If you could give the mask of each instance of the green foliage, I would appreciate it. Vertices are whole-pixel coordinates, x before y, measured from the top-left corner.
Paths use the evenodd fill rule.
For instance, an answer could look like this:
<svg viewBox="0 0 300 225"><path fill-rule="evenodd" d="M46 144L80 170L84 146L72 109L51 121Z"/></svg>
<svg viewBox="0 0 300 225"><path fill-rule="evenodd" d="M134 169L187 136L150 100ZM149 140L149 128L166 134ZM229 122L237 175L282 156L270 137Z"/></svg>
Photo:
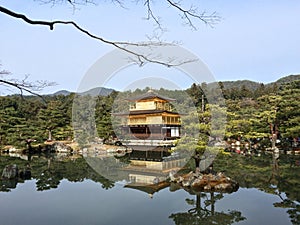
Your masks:
<svg viewBox="0 0 300 225"><path fill-rule="evenodd" d="M224 126L226 125L225 138L250 140L258 138L268 140L271 134L269 127L273 126L280 135L285 138L300 137L300 109L299 105L300 99L300 80L288 83L284 80L268 85L260 84L252 86L246 81L233 83L221 82L217 83L226 99L226 104L219 101L223 94L217 92L218 87L211 84L194 84L186 90L168 90L161 88L158 93L178 100L172 104L177 112L182 113L182 135L194 139L198 144L197 151L202 152L209 139L217 139L224 136ZM114 92L106 96L97 96L83 95L74 99L74 94L53 96L45 96L47 104L36 97L5 96L0 97L0 147L7 145L25 146L25 140L29 138L34 139L39 143L49 139L62 140L73 139L74 128L78 136L74 138L84 147L93 137L98 136L103 139L108 139L117 135L119 122L112 114L116 112L128 112L129 108L126 99L146 92L149 88L143 90L127 91L122 93ZM217 104L212 104L207 101L212 99ZM295 80L295 75L287 80ZM72 111L74 105L78 110Z"/></svg>
<svg viewBox="0 0 300 225"><path fill-rule="evenodd" d="M33 138L34 139L38 138L37 131L38 131L37 126L36 120L32 117L38 110L42 106L41 102L35 99L31 99L25 100L16 96L11 97L0 97L0 147L8 144L12 144L16 146L25 146L25 140L29 138Z"/></svg>
<svg viewBox="0 0 300 225"><path fill-rule="evenodd" d="M96 136L95 110L96 101L95 100L96 97L94 97L90 95L76 95L74 99L73 105L72 120L73 118L72 124L74 129L75 139L78 143L80 147L84 147L90 143Z"/></svg>
<svg viewBox="0 0 300 225"><path fill-rule="evenodd" d="M255 99L245 98L241 100L227 100L227 125L226 136L236 138L241 137L245 137L245 139L253 139L270 137L271 133L270 127L274 127L274 130L279 130L282 135L286 137L295 137L299 136L300 130L298 126L300 121L300 113L298 105L299 99L299 87L294 82L283 87L281 91L277 94L265 94Z"/></svg>
<svg viewBox="0 0 300 225"><path fill-rule="evenodd" d="M299 104L300 100L300 80L287 84L283 86L279 93L280 93L282 99L278 106L278 118L280 125L279 129L281 133L284 137L299 137L300 135L300 108Z"/></svg>
<svg viewBox="0 0 300 225"><path fill-rule="evenodd" d="M42 129L46 132L47 131L48 132L48 136L48 140L52 140L53 131L58 128L62 127L70 122L70 120L67 116L66 111L62 106L61 102L56 100L53 100L49 102L45 108L40 109L37 116L39 121L40 127ZM45 138L47 135L44 135Z"/></svg>
<svg viewBox="0 0 300 225"><path fill-rule="evenodd" d="M86 179L89 179L101 184L103 188L108 189L114 187L114 182L102 176L96 172L89 165L86 160L82 157L70 160L69 158L59 159L61 160L55 159L54 155L39 155L39 157L35 157L28 161L23 160L19 158L10 157L6 157L0 156L0 171L2 171L6 165L16 164L20 170L24 169L29 162L31 170L32 179L36 179L36 189L39 191L43 191L58 188L58 187L63 179L73 182L82 182ZM0 179L0 191L9 191L11 187L7 187L4 182L6 181ZM14 182L22 182L22 180L18 179L19 180Z"/></svg>
<svg viewBox="0 0 300 225"><path fill-rule="evenodd" d="M100 96L97 98L96 103L96 107L95 116L96 120L97 132L99 137L105 139L109 139L110 137L115 135L114 130L112 125L111 116L112 109L114 102L115 96L113 95L109 95L108 97Z"/></svg>

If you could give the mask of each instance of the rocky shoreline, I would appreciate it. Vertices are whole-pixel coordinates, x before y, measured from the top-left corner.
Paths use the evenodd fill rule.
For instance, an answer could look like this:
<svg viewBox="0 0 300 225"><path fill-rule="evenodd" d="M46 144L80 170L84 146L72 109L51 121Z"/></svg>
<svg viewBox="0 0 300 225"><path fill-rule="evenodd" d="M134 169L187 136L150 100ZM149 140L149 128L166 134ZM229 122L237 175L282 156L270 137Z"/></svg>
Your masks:
<svg viewBox="0 0 300 225"><path fill-rule="evenodd" d="M105 155L112 154L120 157L125 155L125 153L131 152L132 149L124 146L111 145L107 144L102 144L94 143L89 146L90 147L80 148L76 142L64 141L46 141L45 143L37 145L31 146L30 148L22 149L18 149L12 146L6 146L2 149L0 149L0 154L19 155L27 154L29 153L33 154L46 153L58 153L69 154L90 155Z"/></svg>
<svg viewBox="0 0 300 225"><path fill-rule="evenodd" d="M215 174L211 173L205 174L202 173L198 170L195 172L192 171L187 174L179 175L171 171L169 175L170 179L170 183L171 182L178 184L182 187L185 188L189 188L196 191L204 191L225 192L234 192L238 190L239 186L237 182L226 176L221 172L219 172Z"/></svg>

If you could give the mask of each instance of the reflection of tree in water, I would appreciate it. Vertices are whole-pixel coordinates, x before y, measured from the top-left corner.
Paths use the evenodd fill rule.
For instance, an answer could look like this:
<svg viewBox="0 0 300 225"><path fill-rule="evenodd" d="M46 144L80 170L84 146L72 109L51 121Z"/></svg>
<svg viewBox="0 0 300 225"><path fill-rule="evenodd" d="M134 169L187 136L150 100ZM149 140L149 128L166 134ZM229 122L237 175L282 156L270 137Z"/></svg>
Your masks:
<svg viewBox="0 0 300 225"><path fill-rule="evenodd" d="M100 175L93 170L87 163L85 159L81 157L76 158L72 158L56 159L54 156L56 155L37 155L32 157L30 161L32 176L33 179L36 179L36 186L38 191L49 190L49 189L58 188L61 180L65 179L71 182L82 182L86 179L89 179L101 184L102 188L107 189L114 187L114 182ZM18 165L19 167L23 167L29 162L18 158L0 157L0 171L2 171L5 165L14 164ZM24 182L25 181L18 179L9 180L5 181L0 179L0 183L1 187L0 191L8 191L17 187L17 183Z"/></svg>
<svg viewBox="0 0 300 225"><path fill-rule="evenodd" d="M282 200L283 201L274 203L275 208L276 207L285 208L289 209L287 211L288 215L289 214L292 224L299 225L300 223L300 206L298 202L298 204L293 201L290 200L290 199L285 199L281 198Z"/></svg>
<svg viewBox="0 0 300 225"><path fill-rule="evenodd" d="M68 159L61 161L54 160L50 160L50 166L49 163L49 158L48 161L47 167L42 173L38 173L36 177L33 177L38 180L36 182L38 190L43 190L50 189L47 187L53 188L57 188L61 180L66 179L72 182L82 182L86 179L89 179L99 183L101 183L102 188L107 189L114 187L114 182L107 179L95 172L86 162L84 158L77 158L72 160ZM41 187L43 189L38 189Z"/></svg>
<svg viewBox="0 0 300 225"><path fill-rule="evenodd" d="M253 156L243 156L235 154L227 155L219 154L214 162L214 169L217 171L224 171L226 175L237 181L241 188L256 188L265 192L278 196L278 202L274 203L274 207L286 208L293 224L300 224L300 193L299 189L300 173L300 167L294 162L299 162L300 156L280 154L279 159L274 161L271 154L262 155L261 157ZM71 182L82 182L86 179L92 180L101 184L102 188L107 189L114 187L114 181L125 176L117 169L111 170L112 161L121 160L116 158L106 159L108 164L101 163L101 169L98 161L102 159L95 160L101 172L108 171L111 176L114 180L105 177L94 171L89 165L84 158L72 158L58 159L52 156L40 155L33 155L30 162L31 168L32 178L36 180L37 189L41 191L59 187L61 180L65 179ZM239 212L234 211L226 212L215 212L214 203L223 197L219 194L203 194L196 195L196 200L187 199L187 203L196 206L187 212L183 212L175 213L170 216L177 224L199 224L201 220L205 223L212 223L217 220L219 224L226 224L225 221L229 224L239 219L243 218ZM6 165L17 164L19 168L25 167L28 162L22 159L0 156L0 173ZM24 180L0 180L0 192L9 191L17 187L17 183L23 183ZM205 198L205 195L207 199L201 202L201 198ZM121 163L127 164L126 160Z"/></svg>
<svg viewBox="0 0 300 225"><path fill-rule="evenodd" d="M287 180L287 176L290 176L291 173L287 174L284 169L281 176L279 166L279 155L273 152L272 159L273 157L272 164L272 174L269 180L269 182L272 186L274 194L278 195L281 201L274 203L274 207L286 208L291 220L292 224L296 225L300 224L300 218L299 189L297 188L293 192L293 183L290 182L291 178ZM297 168L294 168L296 160L294 154L289 156L282 157L283 164L282 167L286 166L289 161L289 170L293 170L294 174L297 170ZM285 192L287 199L282 196L281 190L286 190ZM300 178L295 173L293 179ZM296 196L293 195L297 192ZM297 201L290 200L294 199ZM298 171L299 173L299 168Z"/></svg>
<svg viewBox="0 0 300 225"><path fill-rule="evenodd" d="M46 170L37 177L36 176L37 181L36 182L36 186L38 191L49 190L47 189L57 188L60 183L60 182L62 178L61 176L58 176L55 174L55 170L51 170L49 169L47 170Z"/></svg>
<svg viewBox="0 0 300 225"><path fill-rule="evenodd" d="M0 192L8 192L12 189L16 188L17 184L20 183L24 183L24 180L22 179L2 179L1 174L2 176L2 172L6 165L10 165L17 164L19 168L19 169L24 168L26 167L27 161L26 161L19 159L17 161L21 163L16 163L16 159L14 158L6 157L2 157L0 154Z"/></svg>
<svg viewBox="0 0 300 225"><path fill-rule="evenodd" d="M278 180L280 179L279 162L279 153L275 153L275 151L272 155L272 164L271 162L272 172L268 182L271 184L274 182L277 183L277 179Z"/></svg>
<svg viewBox="0 0 300 225"><path fill-rule="evenodd" d="M279 202L274 203L274 207L286 208L291 220L292 224L300 224L300 193L299 189L300 173L300 167L296 164L300 159L300 155L294 155L280 154L279 157L275 154L269 154L265 153L261 157L253 156L245 156L234 154L228 156L220 154L214 164L217 170L221 170L225 171L227 175L239 182L240 187L252 188L256 188L267 193L279 196Z"/></svg>
<svg viewBox="0 0 300 225"><path fill-rule="evenodd" d="M127 155L124 157L105 157L101 158L91 157L85 157L85 160L90 167L96 172L104 178L111 181L112 182L120 181L128 179L128 172L125 171L121 168L128 166L129 160L128 162L128 157Z"/></svg>
<svg viewBox="0 0 300 225"><path fill-rule="evenodd" d="M208 193L204 193L198 192L196 195L196 200L192 199L186 199L187 204L195 206L186 212L172 213L169 218L173 219L176 225L181 225L216 224L221 224L221 225L230 224L247 219L242 216L241 212L234 210L229 211L225 213L226 212L215 212L215 202L223 198L223 193L216 193L212 192ZM201 198L206 198L203 206L201 204Z"/></svg>

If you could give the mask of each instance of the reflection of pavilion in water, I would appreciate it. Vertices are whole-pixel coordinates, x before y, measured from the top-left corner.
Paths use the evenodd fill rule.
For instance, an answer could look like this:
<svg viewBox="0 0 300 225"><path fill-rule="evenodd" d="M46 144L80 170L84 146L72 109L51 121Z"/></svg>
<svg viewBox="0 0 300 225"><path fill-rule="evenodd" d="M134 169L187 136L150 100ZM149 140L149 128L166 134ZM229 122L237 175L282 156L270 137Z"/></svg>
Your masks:
<svg viewBox="0 0 300 225"><path fill-rule="evenodd" d="M186 159L179 156L179 154L173 154L169 153L168 148L163 148L157 147L153 149L145 147L143 151L139 148L139 150L133 150L129 155L130 163L126 168L122 168L128 172L129 184L125 186L136 189L139 189L149 194L153 194L166 187L170 184L166 182L170 171L177 171L181 169L186 163Z"/></svg>
<svg viewBox="0 0 300 225"><path fill-rule="evenodd" d="M129 183L126 187L139 188L149 193L149 190L156 191L167 186L166 180L170 171L177 171L183 167L186 163L185 158L170 152L171 147L175 145L175 141L180 138L181 119L179 113L175 111L171 103L176 100L157 94L150 89L147 93L141 95L133 98L127 99L130 103L129 112L114 114L121 119L121 122L119 138L122 144L132 148L132 152L129 154L130 164L122 169L128 172Z"/></svg>

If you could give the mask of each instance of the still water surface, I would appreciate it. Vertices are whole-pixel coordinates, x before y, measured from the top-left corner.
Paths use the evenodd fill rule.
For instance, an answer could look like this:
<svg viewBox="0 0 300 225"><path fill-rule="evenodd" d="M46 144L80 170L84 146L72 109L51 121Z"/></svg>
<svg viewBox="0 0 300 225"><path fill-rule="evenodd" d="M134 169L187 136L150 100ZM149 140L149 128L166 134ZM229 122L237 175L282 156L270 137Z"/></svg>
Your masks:
<svg viewBox="0 0 300 225"><path fill-rule="evenodd" d="M124 182L115 182L109 185L104 182L102 177L97 177L83 160L76 160L71 163L67 162L56 162L55 167L60 169L54 170L44 180L46 166L39 161L33 163L32 169L44 167L41 171L33 172L32 179L18 182L15 188L4 189L0 193L0 225L15 225L20 224L25 225L58 224L71 225L82 224L125 225L130 224L147 225L160 224L164 225L173 224L261 224L276 224L280 225L293 224L299 224L299 202L295 199L289 199L287 195L278 188L268 184L269 190L264 190L256 184L241 185L238 191L233 193L200 193L200 195L191 194L182 189L173 190L170 186L155 192L152 196L143 191L126 187ZM291 201L289 207L274 207L274 203L283 202L283 200ZM298 209L293 213L298 219L292 221L289 211L294 209ZM83 172L90 174L86 176L80 175ZM7 163L7 156L1 164ZM18 163L20 159L8 162ZM42 180L49 185L41 184ZM68 172L70 164L73 168ZM82 170L76 172L76 168ZM57 181L53 185L53 180ZM270 190L274 190L272 194Z"/></svg>

